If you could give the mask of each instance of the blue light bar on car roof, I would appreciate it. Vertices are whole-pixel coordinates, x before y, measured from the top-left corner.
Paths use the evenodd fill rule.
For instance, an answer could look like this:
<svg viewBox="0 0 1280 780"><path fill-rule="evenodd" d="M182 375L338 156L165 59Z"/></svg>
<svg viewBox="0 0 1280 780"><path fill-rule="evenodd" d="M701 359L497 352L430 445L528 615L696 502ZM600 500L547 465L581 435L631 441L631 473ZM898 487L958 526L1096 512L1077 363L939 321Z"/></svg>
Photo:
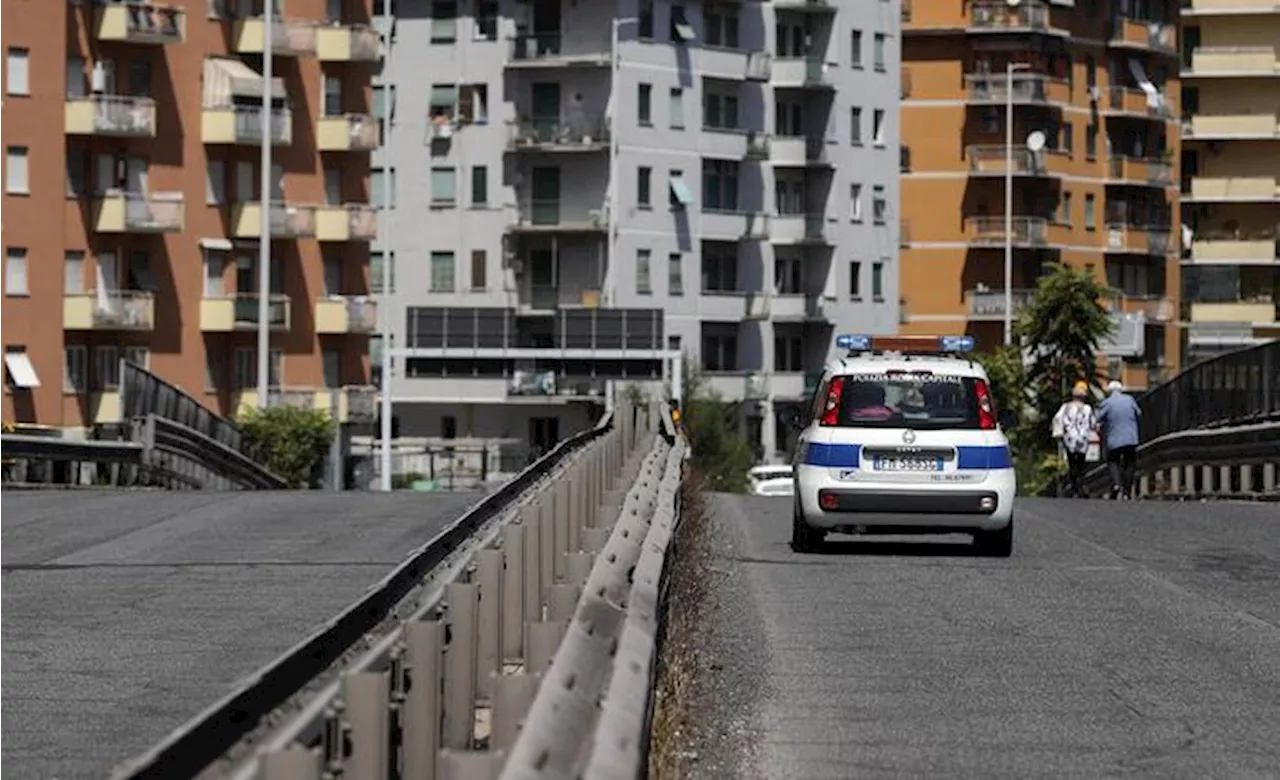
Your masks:
<svg viewBox="0 0 1280 780"><path fill-rule="evenodd" d="M875 351L913 353L955 353L972 351L976 345L974 337L966 335L922 336L881 336L842 334L836 338L836 348L857 352Z"/></svg>

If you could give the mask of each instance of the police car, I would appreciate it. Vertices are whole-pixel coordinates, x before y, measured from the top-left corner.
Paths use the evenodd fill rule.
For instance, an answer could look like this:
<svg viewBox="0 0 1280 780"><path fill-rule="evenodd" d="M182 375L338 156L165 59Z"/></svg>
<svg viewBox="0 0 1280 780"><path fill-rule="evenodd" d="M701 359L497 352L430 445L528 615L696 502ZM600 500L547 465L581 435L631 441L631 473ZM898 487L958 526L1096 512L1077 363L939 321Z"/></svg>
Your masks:
<svg viewBox="0 0 1280 780"><path fill-rule="evenodd" d="M800 432L794 458L795 500L792 545L796 551L813 551L829 533L875 534L970 533L980 553L1003 557L1011 555L1016 481L1008 442L1002 430L1009 417L997 413L989 380L981 364L964 355L975 347L971 336L879 337L846 335L837 338L837 347L849 350L847 357L828 363L806 418L792 418Z"/></svg>

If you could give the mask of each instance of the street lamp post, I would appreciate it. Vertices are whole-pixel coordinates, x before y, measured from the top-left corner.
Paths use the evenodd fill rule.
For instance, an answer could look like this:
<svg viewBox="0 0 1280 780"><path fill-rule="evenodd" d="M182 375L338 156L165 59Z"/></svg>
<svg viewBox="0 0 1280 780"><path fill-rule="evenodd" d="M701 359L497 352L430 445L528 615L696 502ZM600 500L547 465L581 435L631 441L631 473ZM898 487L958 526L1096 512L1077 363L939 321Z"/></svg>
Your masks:
<svg viewBox="0 0 1280 780"><path fill-rule="evenodd" d="M379 385L380 425L380 488L384 493L392 490L391 439L392 434L390 300L392 289L392 270L394 255L391 247L392 223L391 208L393 191L390 161L391 157L392 111L391 106L392 94L383 83L383 109L384 115L382 145L383 211L381 216L379 240L383 250L382 276L380 288L381 296L378 307L378 320L380 351L380 380ZM390 74L392 46L391 4L387 2L383 27L383 58L382 73Z"/></svg>
<svg viewBox="0 0 1280 780"><path fill-rule="evenodd" d="M1009 62L1006 67L1005 126L1005 147L1004 258L1004 343L1007 347L1012 344L1012 318L1013 298L1012 293L1013 259L1013 136L1014 123L1013 112L1014 72L1030 68L1029 64Z"/></svg>
<svg viewBox="0 0 1280 780"><path fill-rule="evenodd" d="M260 177L260 222L258 276L257 383L259 410L269 407L270 325L271 202L272 178L272 122L273 36L275 0L268 0L263 5L264 22L263 29L263 68Z"/></svg>
<svg viewBox="0 0 1280 780"><path fill-rule="evenodd" d="M615 271L615 254L614 250L619 187L618 160L619 155L618 132L620 124L617 120L621 105L618 81L620 70L619 46L620 28L625 24L637 23L639 19L635 17L611 19L611 39L610 43L611 73L610 96L611 111L609 133L609 200L607 207L606 267L601 282L607 280ZM602 294L612 299L608 289L602 283Z"/></svg>

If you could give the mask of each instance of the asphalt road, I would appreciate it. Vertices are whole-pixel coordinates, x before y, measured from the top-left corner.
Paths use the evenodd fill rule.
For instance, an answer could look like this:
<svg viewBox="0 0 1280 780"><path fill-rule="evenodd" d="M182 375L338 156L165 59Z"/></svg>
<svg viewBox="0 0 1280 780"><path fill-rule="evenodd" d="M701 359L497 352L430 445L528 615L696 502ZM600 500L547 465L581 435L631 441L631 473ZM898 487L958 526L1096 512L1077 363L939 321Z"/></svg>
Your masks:
<svg viewBox="0 0 1280 780"><path fill-rule="evenodd" d="M345 606L480 498L480 494L274 492L270 493L5 491L3 502L3 765L6 778L101 778L118 762L142 751L233 688L236 682L284 651Z"/></svg>
<svg viewBox="0 0 1280 780"><path fill-rule="evenodd" d="M917 537L906 542L833 536L820 554L798 555L789 549L791 499L716 496L712 588L694 693L694 729L686 757L692 778L1054 777L1280 778L1280 508L1273 504L1020 501L1014 553L1008 560L972 556L967 537Z"/></svg>

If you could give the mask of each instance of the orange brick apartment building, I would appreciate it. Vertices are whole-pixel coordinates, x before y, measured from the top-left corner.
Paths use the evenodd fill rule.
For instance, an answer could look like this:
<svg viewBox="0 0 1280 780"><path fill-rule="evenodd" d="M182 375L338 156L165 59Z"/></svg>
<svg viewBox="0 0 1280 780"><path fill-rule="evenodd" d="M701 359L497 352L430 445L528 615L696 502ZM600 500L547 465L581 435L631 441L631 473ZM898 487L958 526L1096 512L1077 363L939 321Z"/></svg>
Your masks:
<svg viewBox="0 0 1280 780"><path fill-rule="evenodd" d="M903 333L966 330L987 347L1001 343L1003 327L1007 62L1021 65L1013 78L1013 284L1015 309L1027 299L1044 262L1059 260L1075 267L1089 267L1115 291L1107 301L1120 327L1107 349L1112 371L1137 388L1169 375L1178 361L1179 333L1178 95L1177 0L1012 0L903 0L902 238ZM1036 154L1026 147L1026 138L1037 129L1047 137L1046 149Z"/></svg>
<svg viewBox="0 0 1280 780"><path fill-rule="evenodd" d="M256 346L263 27L262 0L170 0L165 4L48 0L4 0L3 194L5 420L76 429L119 419L119 358L138 361L224 414L256 401ZM272 384L317 405L343 404L367 382L369 335L376 323L368 286L369 244L377 229L368 205L369 152L378 142L378 128L368 113L380 43L369 22L372 0L277 0L273 125L275 189L272 199Z"/></svg>

